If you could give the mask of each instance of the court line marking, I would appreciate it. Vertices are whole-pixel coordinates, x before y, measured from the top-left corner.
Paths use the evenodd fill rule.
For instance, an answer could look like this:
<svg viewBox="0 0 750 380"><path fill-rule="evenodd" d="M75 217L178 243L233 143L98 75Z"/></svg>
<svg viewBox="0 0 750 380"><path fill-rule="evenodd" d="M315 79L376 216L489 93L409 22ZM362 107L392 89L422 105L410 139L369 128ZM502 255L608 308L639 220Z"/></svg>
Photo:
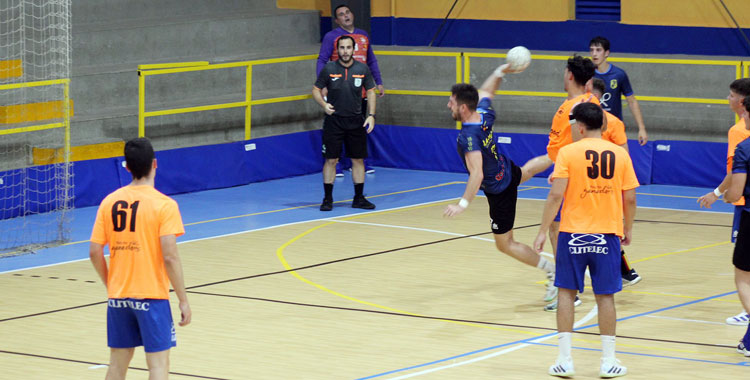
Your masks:
<svg viewBox="0 0 750 380"><path fill-rule="evenodd" d="M503 347L512 346L518 344L525 344L539 338L527 338L529 339L520 340L499 345L476 350L470 352L449 357L422 364L412 366L386 372L357 379L358 380L365 380L384 376L396 373L427 366L471 355L478 353ZM733 291L704 298L700 300L691 301L638 314L617 319L618 322L639 317L657 313L663 311L674 309L702 302L736 293L736 291ZM574 331L598 326L596 324L574 328ZM391 378L390 380L400 379L398 378ZM550 335L556 335L556 333L551 333Z"/></svg>
<svg viewBox="0 0 750 380"><path fill-rule="evenodd" d="M508 348L504 350L468 360L426 370L393 378L390 380L404 379L419 376L430 373L465 365L502 355L530 346L534 342L541 342L557 336L557 332L554 333L546 334L540 337L530 340L529 343L525 343L517 346ZM584 318L574 324L574 328L586 323L597 314L597 306L595 305ZM367 378L362 378L358 380L369 379Z"/></svg>
<svg viewBox="0 0 750 380"><path fill-rule="evenodd" d="M708 324L723 325L721 326L726 325L726 323L711 321L700 320L692 319L688 319L672 317L662 316L653 315L649 315L645 317L654 318L672 320L683 321L688 322L699 323Z"/></svg>
<svg viewBox="0 0 750 380"><path fill-rule="evenodd" d="M689 358L660 355L649 354L633 352L621 351L615 351L619 354L639 356L668 359L681 360L705 363L714 364L718 364L734 366L750 366L750 361L736 362L725 362L710 360ZM601 352L601 349L582 347L572 347L573 349L590 351L594 351ZM543 346L556 346L546 343L531 343L531 344ZM731 356L739 357L737 353Z"/></svg>

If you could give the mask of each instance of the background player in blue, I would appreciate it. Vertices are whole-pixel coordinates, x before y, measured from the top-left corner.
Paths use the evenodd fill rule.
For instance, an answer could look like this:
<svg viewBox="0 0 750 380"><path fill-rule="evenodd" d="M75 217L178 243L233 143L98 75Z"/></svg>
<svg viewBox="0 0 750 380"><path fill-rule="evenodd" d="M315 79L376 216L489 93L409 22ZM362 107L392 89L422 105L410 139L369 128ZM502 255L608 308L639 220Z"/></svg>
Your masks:
<svg viewBox="0 0 750 380"><path fill-rule="evenodd" d="M603 37L597 36L590 41L590 53L592 61L597 67L595 73L595 77L601 79L605 82L606 90L600 100L602 108L616 116L623 121L621 95L625 96L629 107L638 126L638 140L641 145L645 145L648 140L648 137L639 104L635 96L627 75L625 71L607 62L610 52L610 41Z"/></svg>
<svg viewBox="0 0 750 380"><path fill-rule="evenodd" d="M443 216L452 217L463 212L474 198L481 187L485 194L489 205L492 230L498 250L528 265L536 267L545 272L549 281L544 299L548 302L557 297L557 288L553 286L555 269L554 264L541 256L529 246L514 240L512 230L515 217L517 197L517 189L522 177L522 170L510 159L497 151L492 131L495 118L495 112L492 107L491 100L506 73L513 72L507 63L496 69L485 81L478 91L472 84L455 84L451 90L452 94L447 105L454 119L463 123L457 139L457 150L470 174L463 196L458 203L447 206Z"/></svg>
<svg viewBox="0 0 750 380"><path fill-rule="evenodd" d="M740 217L740 224L733 256L733 264L735 268L735 282L740 300L746 310L750 310L750 206L746 203ZM750 183L748 176L750 169L750 139L746 139L737 146L734 156L731 181L728 189L724 195L724 201L730 203L735 202L744 195L746 199L750 199ZM737 348L738 352L750 358L750 324ZM750 96L744 98L744 108L743 117L746 128L750 125Z"/></svg>

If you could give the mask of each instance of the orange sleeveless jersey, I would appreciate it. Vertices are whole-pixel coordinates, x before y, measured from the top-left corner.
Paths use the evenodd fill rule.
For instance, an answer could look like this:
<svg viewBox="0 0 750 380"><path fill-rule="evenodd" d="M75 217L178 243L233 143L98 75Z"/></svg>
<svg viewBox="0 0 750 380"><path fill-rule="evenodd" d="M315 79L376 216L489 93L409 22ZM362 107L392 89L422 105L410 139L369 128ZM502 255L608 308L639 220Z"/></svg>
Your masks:
<svg viewBox="0 0 750 380"><path fill-rule="evenodd" d="M353 58L358 61L362 63L367 63L367 54L370 43L369 38L365 35L360 34L357 33L345 34L354 38L356 43L354 47ZM334 48L330 60L334 61L338 59L338 53L336 48L338 39L342 37L340 36L335 39L334 44Z"/></svg>
<svg viewBox="0 0 750 380"><path fill-rule="evenodd" d="M727 173L731 174L732 172L733 159L736 147L741 142L750 136L750 132L745 127L744 119L740 119L728 132L728 142L727 165ZM737 201L732 204L738 206L745 206L745 200L743 196Z"/></svg>
<svg viewBox="0 0 750 380"><path fill-rule="evenodd" d="M559 150L572 142L571 127L569 117L572 107L579 102L584 102L588 99L588 101L596 104L600 104L599 100L590 93L586 93L567 100L559 107L553 118L549 136L549 142L547 148L548 155L552 161L555 161Z"/></svg>
<svg viewBox="0 0 750 380"><path fill-rule="evenodd" d="M622 145L627 143L627 137L625 133L625 126L623 122L618 118L614 115L608 112L609 111L604 111L607 118L607 129L602 134L602 140L609 141L617 145Z"/></svg>
<svg viewBox="0 0 750 380"><path fill-rule="evenodd" d="M179 236L185 233L178 207L175 201L148 185L140 186L125 186L108 195L99 206L90 241L104 245L109 245L110 257L107 288L109 298L134 298L169 299L169 281L162 254L160 240L161 236L174 235Z"/></svg>
<svg viewBox="0 0 750 380"><path fill-rule="evenodd" d="M560 149L555 165L553 178L568 178L568 183L564 196L560 227L560 231L572 233L611 233L623 237L623 191L633 189L639 186L629 154L621 147L598 138L585 138Z"/></svg>

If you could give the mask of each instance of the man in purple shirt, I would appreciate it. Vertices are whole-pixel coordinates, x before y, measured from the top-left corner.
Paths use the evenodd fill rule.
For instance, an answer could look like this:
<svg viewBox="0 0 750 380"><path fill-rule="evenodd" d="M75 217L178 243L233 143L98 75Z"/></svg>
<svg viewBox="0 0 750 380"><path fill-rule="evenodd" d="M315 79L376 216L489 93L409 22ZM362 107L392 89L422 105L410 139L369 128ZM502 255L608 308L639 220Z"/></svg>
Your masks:
<svg viewBox="0 0 750 380"><path fill-rule="evenodd" d="M322 42L317 63L316 75L320 75L321 71L327 62L338 59L338 55L336 49L336 42L341 36L348 35L353 37L356 43L353 59L366 64L370 70L377 87L377 91L380 97L384 96L385 92L380 71L366 31L354 27L354 16L349 7L343 4L336 7L333 12L339 27L332 30L324 35ZM374 169L365 163L365 169L367 174L374 174ZM362 103L362 109L367 109L367 99L363 92ZM338 164L336 170L336 177L344 176ZM323 96L328 95L324 88ZM349 163L346 167L352 167Z"/></svg>

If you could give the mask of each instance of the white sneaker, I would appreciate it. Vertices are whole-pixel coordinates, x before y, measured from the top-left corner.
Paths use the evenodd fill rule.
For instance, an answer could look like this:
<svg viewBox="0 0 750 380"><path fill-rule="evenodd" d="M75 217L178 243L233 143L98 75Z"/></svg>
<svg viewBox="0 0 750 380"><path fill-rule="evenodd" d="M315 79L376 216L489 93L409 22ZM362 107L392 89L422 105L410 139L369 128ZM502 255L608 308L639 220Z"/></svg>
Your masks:
<svg viewBox="0 0 750 380"><path fill-rule="evenodd" d="M562 360L558 359L555 364L549 367L548 374L552 376L565 377L569 377L575 374L572 358L569 357L561 361Z"/></svg>
<svg viewBox="0 0 750 380"><path fill-rule="evenodd" d="M726 319L726 323L730 325L743 326L747 326L750 320L750 315L746 312L744 311L734 316L730 317Z"/></svg>
<svg viewBox="0 0 750 380"><path fill-rule="evenodd" d="M612 378L627 375L627 368L624 366L622 366L619 360L615 358L611 358L605 359L603 358L601 362L600 373L600 377L605 378Z"/></svg>
<svg viewBox="0 0 750 380"><path fill-rule="evenodd" d="M546 285L546 292L544 298L544 302L549 302L553 300L557 297L558 292L558 288L554 285L555 274L552 272L548 272L547 275L548 281Z"/></svg>
<svg viewBox="0 0 750 380"><path fill-rule="evenodd" d="M737 352L742 354L747 357L750 357L750 349L747 348L741 340L739 344L737 347Z"/></svg>

